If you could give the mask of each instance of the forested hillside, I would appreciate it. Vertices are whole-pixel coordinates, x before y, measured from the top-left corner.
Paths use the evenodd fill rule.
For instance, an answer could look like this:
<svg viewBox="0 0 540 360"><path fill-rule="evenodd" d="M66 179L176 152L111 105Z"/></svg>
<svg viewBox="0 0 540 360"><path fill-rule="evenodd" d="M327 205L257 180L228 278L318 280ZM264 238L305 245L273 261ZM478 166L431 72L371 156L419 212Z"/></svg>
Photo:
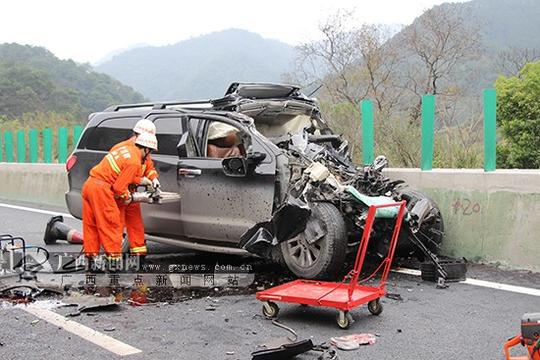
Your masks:
<svg viewBox="0 0 540 360"><path fill-rule="evenodd" d="M96 70L101 71L133 87L152 100L190 99L218 97L222 95L230 83L236 81L257 81L276 82L280 81L281 75L290 69L294 56L294 48L277 40L264 39L260 35L243 30L232 29L200 36L168 46L156 47L142 47L124 52L97 66Z"/></svg>
<svg viewBox="0 0 540 360"><path fill-rule="evenodd" d="M112 104L122 103L137 102L144 100L143 96L132 89L107 75L95 72L88 64L78 64L70 60L60 60L45 48L13 44L0 44L0 117L4 119L15 119L23 117L34 117L41 113L38 117L43 118L43 114L57 114L52 117L61 117L67 120L83 122L91 112L99 111Z"/></svg>

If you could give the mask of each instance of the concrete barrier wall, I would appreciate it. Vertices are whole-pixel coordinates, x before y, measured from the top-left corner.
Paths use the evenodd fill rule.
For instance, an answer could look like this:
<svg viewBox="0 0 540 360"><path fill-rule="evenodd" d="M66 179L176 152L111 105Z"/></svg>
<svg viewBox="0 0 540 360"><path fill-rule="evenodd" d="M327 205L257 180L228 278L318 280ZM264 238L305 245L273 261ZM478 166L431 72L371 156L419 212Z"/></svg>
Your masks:
<svg viewBox="0 0 540 360"><path fill-rule="evenodd" d="M439 204L445 222L446 236L442 249L444 254L457 257L464 257L470 260L506 265L512 268L540 271L540 170L499 170L487 173L482 170L440 169L429 171L421 171L417 169L388 169L385 174L393 179L403 179L412 187L423 191L429 195Z"/></svg>
<svg viewBox="0 0 540 360"><path fill-rule="evenodd" d="M497 262L510 267L540 271L540 170L501 170L487 173L482 170L440 169L422 172L418 169L387 169L386 174L393 179L403 179L412 187L426 192L439 204L444 218L446 230L446 238L442 249L444 254L457 257L465 257L471 261ZM46 205L65 206L64 194L68 187L66 172L63 164L15 164L0 163L0 198L38 203Z"/></svg>
<svg viewBox="0 0 540 360"><path fill-rule="evenodd" d="M34 164L0 163L0 198L10 200L27 201L46 205L59 206L65 206L65 199L64 195L68 188L68 182L64 164Z"/></svg>

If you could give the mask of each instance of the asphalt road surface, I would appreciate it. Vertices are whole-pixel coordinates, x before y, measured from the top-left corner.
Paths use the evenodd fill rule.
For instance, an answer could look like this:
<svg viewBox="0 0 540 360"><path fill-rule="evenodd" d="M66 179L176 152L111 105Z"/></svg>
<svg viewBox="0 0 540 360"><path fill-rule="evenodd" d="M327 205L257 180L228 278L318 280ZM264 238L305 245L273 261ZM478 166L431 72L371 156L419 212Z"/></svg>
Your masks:
<svg viewBox="0 0 540 360"><path fill-rule="evenodd" d="M174 303L160 303L138 307L120 305L117 310L84 313L76 317L40 318L23 306L0 306L0 359L83 359L96 358L119 359L250 359L250 352L261 349L260 344L291 335L261 316L261 305L253 295L221 296L219 290L211 296ZM283 304L280 308L279 321L297 332L299 339L311 339L316 344L328 341L332 337L356 333L371 333L377 335L377 343L352 351L338 351L339 359L503 359L502 346L505 340L519 333L520 318L526 312L540 312L540 287L540 274L501 270L490 266L476 265L470 267L468 277L526 288L524 293L489 288L456 282L447 289L436 289L433 283L423 282L416 276L391 272L387 292L400 294L403 301L383 298L384 312L379 316L371 316L364 305L351 312L356 321L348 330L339 330L335 322L336 310ZM30 244L42 245L43 231L50 214L46 214L4 207L0 203L0 233L9 233L23 236ZM80 247L72 245L55 245L47 248L51 251L78 251ZM56 308L46 314L68 315L74 308ZM136 349L132 355L120 356L113 349ZM297 359L317 359L318 353L312 352ZM80 228L80 222L73 219L66 219L70 225ZM29 204L13 204L35 208L40 206ZM67 212L62 209L40 209ZM102 342L97 346L90 341Z"/></svg>

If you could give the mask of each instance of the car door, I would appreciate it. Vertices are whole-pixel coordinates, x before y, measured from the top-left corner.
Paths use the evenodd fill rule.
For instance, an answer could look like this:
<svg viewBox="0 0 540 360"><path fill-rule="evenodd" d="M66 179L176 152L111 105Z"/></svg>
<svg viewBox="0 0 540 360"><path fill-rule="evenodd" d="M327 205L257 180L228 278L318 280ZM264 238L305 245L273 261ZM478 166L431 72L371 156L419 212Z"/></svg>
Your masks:
<svg viewBox="0 0 540 360"><path fill-rule="evenodd" d="M256 223L266 221L272 217L276 167L274 155L266 148L261 140L247 129L236 122L224 117L217 117L207 118L198 116L189 118L190 125L185 128L197 145L197 154L188 154L178 160L178 188L182 197L181 203L180 220L185 237L209 240L232 245L238 243L241 235ZM221 158L212 158L206 157L206 138L208 130L208 124L212 121L222 122L238 128L252 142L249 151L264 153L266 157L255 169L253 173L245 177L233 177L225 175L223 171ZM194 120L200 125L206 126L193 126Z"/></svg>
<svg viewBox="0 0 540 360"><path fill-rule="evenodd" d="M182 135L182 117L178 115L153 115L148 118L153 121L156 126L156 136L158 140L158 150L151 155L156 169L158 173L162 191L171 192L179 192L177 174L178 160L177 146ZM147 234L176 238L183 237L184 233L181 218L181 198L180 202L166 203L158 205L142 204L142 208L145 230Z"/></svg>
<svg viewBox="0 0 540 360"><path fill-rule="evenodd" d="M66 194L66 203L70 213L77 218L82 219L82 199L81 194L82 186L89 176L89 172L96 164L100 162L110 149L116 144L127 139L131 136L133 127L137 121L141 119L141 116L124 116L117 114L110 117L93 119L90 124L86 127L79 142L77 147L72 154L75 156L75 163L68 172L68 176L69 188Z"/></svg>

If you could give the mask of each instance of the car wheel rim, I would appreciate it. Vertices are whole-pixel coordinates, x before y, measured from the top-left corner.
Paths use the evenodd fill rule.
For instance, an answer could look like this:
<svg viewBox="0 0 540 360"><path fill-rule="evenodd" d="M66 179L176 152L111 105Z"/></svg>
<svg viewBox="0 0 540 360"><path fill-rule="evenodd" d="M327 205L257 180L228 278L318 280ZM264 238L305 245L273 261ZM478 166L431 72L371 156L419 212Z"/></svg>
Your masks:
<svg viewBox="0 0 540 360"><path fill-rule="evenodd" d="M291 259L298 266L302 268L308 268L312 266L316 263L320 256L321 248L321 242L320 240L314 243L310 244L305 238L303 234L301 234L295 238L288 241L287 244L287 249Z"/></svg>

